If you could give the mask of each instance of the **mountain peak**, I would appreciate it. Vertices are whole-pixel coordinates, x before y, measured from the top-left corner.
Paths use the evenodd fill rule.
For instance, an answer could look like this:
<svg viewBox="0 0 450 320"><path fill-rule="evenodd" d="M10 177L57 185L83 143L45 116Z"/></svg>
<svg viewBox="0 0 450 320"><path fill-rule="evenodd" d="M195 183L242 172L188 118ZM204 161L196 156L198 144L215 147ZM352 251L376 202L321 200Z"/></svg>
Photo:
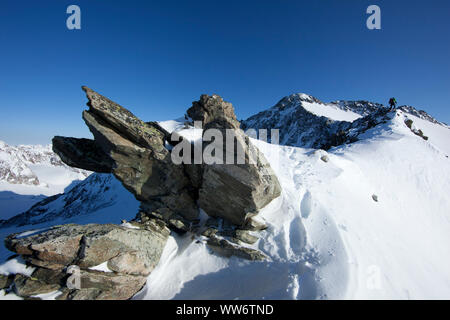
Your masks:
<svg viewBox="0 0 450 320"><path fill-rule="evenodd" d="M276 107L282 107L289 104L290 105L294 103L306 102L311 103L324 103L311 95L304 93L295 93L288 96L283 97L275 106Z"/></svg>
<svg viewBox="0 0 450 320"><path fill-rule="evenodd" d="M357 136L370 128L388 120L391 116L389 112L390 109L382 104L363 100L341 100L325 103L310 95L303 93L296 93L283 98L274 106L253 116L242 122L242 129L280 129L280 143L282 144L307 148L320 148L324 149L358 140ZM419 111L411 106L400 106L398 110L417 117L423 120L449 128L449 126L438 121L424 111Z"/></svg>
<svg viewBox="0 0 450 320"><path fill-rule="evenodd" d="M56 154L51 149L51 145L44 146L38 145L26 145L12 146L0 140L0 182L5 182L11 184L30 185L37 186L48 187L49 183L47 175L51 175L58 176L57 180L58 184L67 177L67 173L77 179L83 179L90 174L86 171L80 170L75 168L71 168L64 164Z"/></svg>

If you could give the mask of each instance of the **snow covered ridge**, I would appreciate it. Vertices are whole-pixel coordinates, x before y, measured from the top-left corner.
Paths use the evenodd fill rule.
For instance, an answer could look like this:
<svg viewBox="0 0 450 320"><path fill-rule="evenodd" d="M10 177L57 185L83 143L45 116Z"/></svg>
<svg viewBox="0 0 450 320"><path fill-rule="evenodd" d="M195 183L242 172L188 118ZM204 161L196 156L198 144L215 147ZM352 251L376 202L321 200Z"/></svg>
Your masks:
<svg viewBox="0 0 450 320"><path fill-rule="evenodd" d="M302 127L304 118L291 120L305 140L309 135L315 143L329 151L271 144L252 139L257 148L265 155L281 185L281 194L261 210L256 219L264 226L255 230L226 229L225 220L210 219L202 209L197 221L183 234L174 230L169 235L158 263L146 280L148 284L132 298L139 299L444 299L450 298L450 199L447 194L450 187L450 132L447 127L402 110L392 111L374 106L374 110L365 115L357 112L363 104L358 102L344 110L345 104L331 108L306 94L293 99L303 106L297 112L311 121ZM44 201L16 220L17 224L40 223L33 226L10 224L0 229L0 238L20 231L18 238L26 238L49 226L64 223L116 222L120 219L134 219L140 203L110 175L93 174L78 186L49 202ZM215 250L223 239L231 240L222 250L231 250L232 239L240 243L241 249L259 252L267 259L251 261L220 255ZM123 232L138 232L159 227L158 216L140 212L140 222L134 220L122 224ZM0 266L0 274L17 273L39 279L40 273L28 270L15 258ZM181 120L159 123L167 130L194 137L199 133L189 128ZM96 277L109 277L112 269L102 260L92 267ZM270 113L272 120L282 115L288 123L292 108L287 100L285 106ZM0 298L14 297L14 286L0 291ZM20 275L14 281L19 288L26 288ZM117 193L107 189L108 183L117 184ZM11 255L0 247L0 259ZM119 198L126 195L130 198L130 204ZM218 234L216 243L211 243L213 233ZM181 230L180 220L176 220L176 229ZM86 295L84 299L96 299ZM49 296L39 295L43 300Z"/></svg>
<svg viewBox="0 0 450 320"><path fill-rule="evenodd" d="M401 106L398 108L406 113L407 113L416 117L447 128L450 129L450 126L445 123L439 121L434 118L426 112L423 110L418 110L411 106Z"/></svg>
<svg viewBox="0 0 450 320"><path fill-rule="evenodd" d="M77 184L67 192L48 197L34 205L28 210L0 223L0 228L16 226L35 225L45 223L56 223L59 221L64 223L72 219L82 219L96 213L94 221L101 221L105 220L101 216L103 211L108 211L109 218L116 216L115 222L120 222L120 212L126 210L128 205L129 209L138 207L137 202L122 186L112 174L101 174L95 173L90 175L87 179Z"/></svg>
<svg viewBox="0 0 450 320"><path fill-rule="evenodd" d="M40 186L48 186L52 179L46 179L48 175L61 175L61 169L75 174L80 180L85 178L90 174L88 171L82 170L65 165L53 151L51 145L44 146L38 145L27 145L11 146L0 140L0 180L12 184L16 184Z"/></svg>
<svg viewBox="0 0 450 320"><path fill-rule="evenodd" d="M380 104L364 101L340 101L325 103L307 94L293 94L282 99L273 107L257 114L242 122L242 129L280 129L280 144L307 148L326 149L346 143L356 141L357 135L387 120L388 108ZM419 111L412 107L403 106L398 109L417 118L436 124L448 129L447 125L438 121L423 111Z"/></svg>

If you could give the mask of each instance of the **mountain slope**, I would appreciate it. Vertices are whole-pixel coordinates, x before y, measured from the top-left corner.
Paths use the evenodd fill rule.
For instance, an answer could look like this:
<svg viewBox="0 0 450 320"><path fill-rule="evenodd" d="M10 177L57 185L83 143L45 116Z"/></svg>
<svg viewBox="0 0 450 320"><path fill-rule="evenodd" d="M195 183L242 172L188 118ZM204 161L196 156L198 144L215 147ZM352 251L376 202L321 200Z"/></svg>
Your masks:
<svg viewBox="0 0 450 320"><path fill-rule="evenodd" d="M282 99L273 107L257 114L242 122L243 130L254 129L279 129L280 139L279 144L307 148L326 149L346 143L357 141L358 135L379 124L387 121L387 116L389 109L380 104L364 101L339 101L328 103L324 103L314 97L304 94L293 94ZM423 111L419 111L412 107L403 106L398 109L410 115L432 123L448 129L447 125L438 121Z"/></svg>
<svg viewBox="0 0 450 320"><path fill-rule="evenodd" d="M80 181L86 178L90 173L84 170L69 167L63 163L55 153L51 150L51 146L29 145L12 146L0 141L0 219L6 219L14 215L22 212L26 210L32 205L48 196L64 192L64 189L76 181Z"/></svg>
<svg viewBox="0 0 450 320"><path fill-rule="evenodd" d="M265 208L258 217L270 225L255 246L270 257L270 261L257 263L244 262L234 258L227 259L212 255L201 239L174 236L168 244L158 267L150 276L146 288L135 298L142 299L332 299L340 298L375 299L411 299L450 298L450 215L448 210L450 203L446 190L450 188L450 161L439 147L415 135L404 123L411 116L399 111L389 114L388 120L369 129L359 137L359 141L325 151L273 145L256 141L276 172L283 189L282 196ZM328 155L328 163L320 159L323 155ZM435 130L438 125L429 123ZM373 195L377 196L378 202L373 200ZM450 136L448 130L446 144Z"/></svg>
<svg viewBox="0 0 450 320"><path fill-rule="evenodd" d="M69 167L63 163L55 153L51 149L51 145L46 146L34 145L28 145L12 146L0 141L0 181L6 182L10 184L17 184L39 186L49 187L63 185L75 178L83 179L90 174L86 171Z"/></svg>

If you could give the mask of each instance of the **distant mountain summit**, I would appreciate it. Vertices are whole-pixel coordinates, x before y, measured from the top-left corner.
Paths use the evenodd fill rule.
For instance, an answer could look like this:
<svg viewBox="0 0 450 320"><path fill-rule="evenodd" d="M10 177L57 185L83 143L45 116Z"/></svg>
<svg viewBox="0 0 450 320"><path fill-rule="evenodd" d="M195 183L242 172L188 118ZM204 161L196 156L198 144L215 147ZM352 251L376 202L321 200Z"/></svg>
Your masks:
<svg viewBox="0 0 450 320"><path fill-rule="evenodd" d="M363 100L353 101L340 100L329 103L325 103L310 95L303 93L297 93L283 98L274 106L253 116L242 122L242 129L280 129L280 144L308 148L323 149L327 150L332 147L358 140L358 135L375 126L392 118L395 114L384 105ZM410 106L402 106L397 109L406 113L439 125L449 128L447 125L438 121L424 111L420 111Z"/></svg>
<svg viewBox="0 0 450 320"><path fill-rule="evenodd" d="M72 180L77 179L81 180L87 177L90 173L87 171L74 168L65 165L53 151L51 145L44 146L38 145L27 145L11 146L0 140L0 181L6 182L10 184L23 184L21 185L47 186L53 183L52 178L59 180L64 177L60 176L63 172L72 176Z"/></svg>

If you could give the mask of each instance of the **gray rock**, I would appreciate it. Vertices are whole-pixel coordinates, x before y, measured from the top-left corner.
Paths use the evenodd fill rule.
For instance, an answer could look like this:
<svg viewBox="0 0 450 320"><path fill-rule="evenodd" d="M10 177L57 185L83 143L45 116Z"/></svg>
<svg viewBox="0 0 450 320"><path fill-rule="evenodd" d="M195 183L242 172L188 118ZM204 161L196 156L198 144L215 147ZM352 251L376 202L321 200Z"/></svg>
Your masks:
<svg viewBox="0 0 450 320"><path fill-rule="evenodd" d="M206 228L207 227L211 227L217 229L219 226L219 220L215 218L211 217L209 217L205 223Z"/></svg>
<svg viewBox="0 0 450 320"><path fill-rule="evenodd" d="M222 230L226 232L230 232L234 231L236 226L228 220L224 219L221 219L222 223L221 228L222 226Z"/></svg>
<svg viewBox="0 0 450 320"><path fill-rule="evenodd" d="M20 274L17 274L14 279L14 288L16 294L22 297L28 297L41 294L49 293L58 290L61 286L57 284L50 284L40 280L31 278Z"/></svg>
<svg viewBox="0 0 450 320"><path fill-rule="evenodd" d="M225 102L220 96L216 95L208 96L210 95L202 94L199 101L194 101L191 107L187 111L188 116L195 121L201 121L204 126L209 123L217 123L219 128L228 128L228 126L238 129L240 125L236 118L235 114L234 109L231 103Z"/></svg>
<svg viewBox="0 0 450 320"><path fill-rule="evenodd" d="M404 122L406 126L410 129L412 129L413 120L409 119L406 119Z"/></svg>
<svg viewBox="0 0 450 320"><path fill-rule="evenodd" d="M69 265L76 264L83 268L87 268L95 266L115 258L112 263L116 271L126 273L130 272L144 275L148 275L158 263L170 231L158 226L152 230L131 229L109 224L104 225L91 224L82 226L78 225L66 225L58 227L24 238L18 238L14 235L8 236L5 240L6 248L26 256L30 256L41 261L47 261L53 264ZM132 262L134 266L127 266L126 261Z"/></svg>
<svg viewBox="0 0 450 320"><path fill-rule="evenodd" d="M322 155L320 159L324 162L326 163L329 162L329 157L326 155Z"/></svg>
<svg viewBox="0 0 450 320"><path fill-rule="evenodd" d="M117 274L94 271L81 270L81 290L77 290L68 296L67 299L72 300L126 300L132 298L145 285L147 278L144 276L138 276L126 274Z"/></svg>
<svg viewBox="0 0 450 320"><path fill-rule="evenodd" d="M214 236L208 239L207 244L212 250L220 255L227 257L235 256L241 258L254 261L260 261L268 259L263 253L257 250L240 246L235 245L224 239L220 239Z"/></svg>
<svg viewBox="0 0 450 320"><path fill-rule="evenodd" d="M223 218L237 225L243 225L249 217L258 213L260 209L264 207L281 193L281 187L272 169L262 153L253 145L249 139L239 127L239 123L236 119L232 105L216 95L210 96L202 95L199 101L193 102L192 107L188 110L188 114L194 121L201 121L205 130L212 129L217 129L221 131L224 139L224 153L223 164L203 164L202 180L198 202L201 208L210 216ZM235 160L233 164L226 164L226 129L231 129L235 134L235 147L245 151L245 160L243 164L237 164L237 154L233 151L233 156ZM255 160L254 165L249 159Z"/></svg>
<svg viewBox="0 0 450 320"><path fill-rule="evenodd" d="M157 124L150 122L146 123L137 118L129 111L112 101L88 88L83 87L89 100L88 105L90 109L83 112L83 119L93 135L95 140L55 137L56 146L54 150L68 165L100 172L112 172L139 201L151 203L155 206L166 207L187 219L195 219L198 215L198 209L193 197L193 189L190 180L182 165L176 165L171 161L170 152L166 149L165 144L168 134Z"/></svg>
<svg viewBox="0 0 450 320"><path fill-rule="evenodd" d="M212 227L209 227L203 231L202 234L203 236L207 237L211 237L217 234L218 230Z"/></svg>
<svg viewBox="0 0 450 320"><path fill-rule="evenodd" d="M249 231L245 230L236 230L235 233L235 238L243 242L250 244L255 244L258 239L259 238L255 236L250 234Z"/></svg>
<svg viewBox="0 0 450 320"><path fill-rule="evenodd" d="M246 223L246 224L241 228L245 230L256 231L260 231L264 230L268 228L268 225L264 223L251 218L252 219L248 219Z"/></svg>
<svg viewBox="0 0 450 320"><path fill-rule="evenodd" d="M0 274L0 290L4 289L9 288L13 281L13 277Z"/></svg>
<svg viewBox="0 0 450 320"><path fill-rule="evenodd" d="M62 270L55 270L37 267L31 276L31 279L37 280L45 283L50 284L58 285L62 287L66 284L66 279L68 275Z"/></svg>
<svg viewBox="0 0 450 320"><path fill-rule="evenodd" d="M147 277L159 261L163 249L170 233L164 222L160 223L153 221L157 219L150 219L143 225L146 229L132 229L110 224L102 225L68 225L58 226L45 231L22 238L15 235L8 236L5 241L5 245L11 250L21 253L26 260L36 268L31 277L16 275L14 279L15 292L20 296L25 298L58 290L62 292L58 299L101 299L129 299L145 285ZM80 268L81 282L81 290L68 290L66 282L69 276L64 268L69 265L76 265ZM112 272L102 272L88 269L105 262Z"/></svg>
<svg viewBox="0 0 450 320"><path fill-rule="evenodd" d="M68 138L56 136L52 140L52 145L53 151L59 155L64 163L70 166L101 173L111 173L113 168L114 163L112 159L105 154L93 140L86 139Z"/></svg>
<svg viewBox="0 0 450 320"><path fill-rule="evenodd" d="M62 293L55 299L60 300L124 300L129 299L135 295L145 285L147 278L144 276L116 273L109 273L91 270L80 270L80 289L72 290L68 289L65 282L68 275L62 272L57 272L41 268L37 268L31 277L20 275L16 275L14 279L14 286L16 294L22 297L27 298L33 296L52 292L58 290ZM136 260L133 262L140 262ZM128 267L132 265L127 264Z"/></svg>
<svg viewBox="0 0 450 320"><path fill-rule="evenodd" d="M172 230L178 233L183 234L191 230L192 221L193 223L197 220L188 220L177 214L169 208L160 208L153 211L154 208L145 204L141 204L141 211L139 215L141 220L147 221L143 224L145 225L149 221L153 221L153 223L163 224Z"/></svg>
<svg viewBox="0 0 450 320"><path fill-rule="evenodd" d="M60 271L64 269L66 265L50 262L52 261L45 261L37 259L31 256L25 256L25 258L28 263L38 267L44 268L46 269Z"/></svg>
<svg viewBox="0 0 450 320"><path fill-rule="evenodd" d="M190 221L197 219L199 213L197 203L211 216L224 218L238 225L243 225L248 218L255 214L272 200L280 195L281 187L268 162L239 127L232 105L216 95L202 95L199 101L195 101L187 113L194 120L201 120L205 129L233 130L236 135L236 143L239 148L244 148L247 162L242 164L188 165L176 165L172 162L170 152L166 147L166 142L173 143L170 138L170 133L154 122L144 122L116 103L88 88L82 88L87 93L89 110L83 111L83 117L95 140L55 137L55 150L67 164L100 172L112 172L135 197L151 209L148 213L165 208ZM249 159L256 159L256 164L249 163ZM233 150L233 157L237 157Z"/></svg>
<svg viewBox="0 0 450 320"><path fill-rule="evenodd" d="M60 300L97 300L97 296L98 298L102 292L101 289L93 288L86 288L84 289L68 291L55 299Z"/></svg>
<svg viewBox="0 0 450 320"><path fill-rule="evenodd" d="M108 261L107 265L109 269L115 272L124 273L134 275L148 275L148 268L143 260L140 255L139 251L129 251L127 252L121 253L114 257L109 260Z"/></svg>
<svg viewBox="0 0 450 320"><path fill-rule="evenodd" d="M178 233L185 233L189 231L190 229L190 224L182 218L180 217L178 217L174 216L176 217L171 217L169 220L169 228L177 232Z"/></svg>
<svg viewBox="0 0 450 320"><path fill-rule="evenodd" d="M372 199L376 202L378 202L378 196L374 194L372 195Z"/></svg>

